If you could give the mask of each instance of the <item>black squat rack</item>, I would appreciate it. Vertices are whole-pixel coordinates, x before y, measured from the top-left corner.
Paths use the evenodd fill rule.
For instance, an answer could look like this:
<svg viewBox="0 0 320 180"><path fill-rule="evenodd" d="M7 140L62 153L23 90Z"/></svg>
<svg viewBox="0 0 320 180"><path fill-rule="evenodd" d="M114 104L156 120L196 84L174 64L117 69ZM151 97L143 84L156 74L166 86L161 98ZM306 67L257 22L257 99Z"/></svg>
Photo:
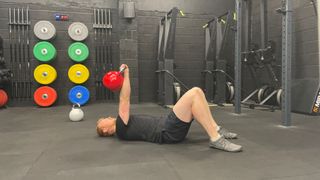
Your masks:
<svg viewBox="0 0 320 180"><path fill-rule="evenodd" d="M174 6L164 17L162 17L159 23L158 49L157 59L158 63L158 69L156 72L158 75L158 89L157 94L158 104L166 107L175 104L179 99L182 93L182 90L188 90L189 88L174 75L174 62L175 54L174 56L175 48L175 37L177 16L180 14L184 16L183 12Z"/></svg>

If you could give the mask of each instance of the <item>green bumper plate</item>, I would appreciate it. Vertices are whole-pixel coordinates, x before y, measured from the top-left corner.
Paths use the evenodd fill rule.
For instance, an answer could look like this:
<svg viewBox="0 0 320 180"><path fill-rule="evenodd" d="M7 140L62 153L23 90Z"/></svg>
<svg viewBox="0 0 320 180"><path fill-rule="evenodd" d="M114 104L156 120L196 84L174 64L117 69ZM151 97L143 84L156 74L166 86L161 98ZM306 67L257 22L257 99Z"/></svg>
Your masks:
<svg viewBox="0 0 320 180"><path fill-rule="evenodd" d="M79 42L76 42L70 45L68 50L68 54L71 59L76 62L81 62L87 59L89 55L89 50L87 46L83 43Z"/></svg>
<svg viewBox="0 0 320 180"><path fill-rule="evenodd" d="M43 42L39 42L34 46L33 51L34 57L38 60L42 62L48 62L52 60L56 57L56 53L57 53L55 48L52 44L48 42L42 41Z"/></svg>

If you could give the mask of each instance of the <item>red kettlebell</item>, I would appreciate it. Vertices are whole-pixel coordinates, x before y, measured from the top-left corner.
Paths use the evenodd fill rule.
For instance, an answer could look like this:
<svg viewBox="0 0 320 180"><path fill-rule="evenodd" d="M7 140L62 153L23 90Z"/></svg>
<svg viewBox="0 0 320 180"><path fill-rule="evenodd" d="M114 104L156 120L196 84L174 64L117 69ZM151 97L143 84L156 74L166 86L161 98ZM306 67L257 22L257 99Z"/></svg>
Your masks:
<svg viewBox="0 0 320 180"><path fill-rule="evenodd" d="M8 101L8 96L6 92L4 90L0 89L0 108L6 105Z"/></svg>
<svg viewBox="0 0 320 180"><path fill-rule="evenodd" d="M122 87L122 83L123 85L124 78L122 74L125 68L123 68L119 71L111 71L105 74L102 81L103 81L103 85L107 88L114 92L119 91Z"/></svg>

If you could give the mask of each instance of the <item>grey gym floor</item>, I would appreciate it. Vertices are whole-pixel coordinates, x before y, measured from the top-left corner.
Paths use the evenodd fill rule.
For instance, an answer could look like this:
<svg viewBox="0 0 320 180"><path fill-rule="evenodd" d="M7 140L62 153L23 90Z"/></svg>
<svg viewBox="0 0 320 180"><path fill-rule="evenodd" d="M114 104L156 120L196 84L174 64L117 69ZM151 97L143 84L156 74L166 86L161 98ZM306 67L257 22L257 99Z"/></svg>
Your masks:
<svg viewBox="0 0 320 180"><path fill-rule="evenodd" d="M98 117L102 117L109 114L116 115L117 109L117 104L92 104L82 108L85 112L85 120L81 122L70 122L68 118L69 106L61 106L49 108L24 107L20 108L9 108L0 110L0 180L67 180L136 179L141 180L170 179L215 179L219 180L230 179L254 180L259 179L304 180L308 179L313 180L320 179L320 148L319 137L320 117L293 114L293 127L285 128L280 126L281 113L258 110L243 109L243 115L233 115L233 107L217 107L212 109L215 118L223 126L240 134L238 139L232 141L244 145L244 151L240 153L230 153L208 148L208 138L204 131L197 123L193 123L189 134L183 143L172 145L161 145L144 142L131 142L119 141L116 137L106 138L97 137L95 129L95 124ZM132 113L143 113L157 115L165 115L170 111L154 104L132 105Z"/></svg>

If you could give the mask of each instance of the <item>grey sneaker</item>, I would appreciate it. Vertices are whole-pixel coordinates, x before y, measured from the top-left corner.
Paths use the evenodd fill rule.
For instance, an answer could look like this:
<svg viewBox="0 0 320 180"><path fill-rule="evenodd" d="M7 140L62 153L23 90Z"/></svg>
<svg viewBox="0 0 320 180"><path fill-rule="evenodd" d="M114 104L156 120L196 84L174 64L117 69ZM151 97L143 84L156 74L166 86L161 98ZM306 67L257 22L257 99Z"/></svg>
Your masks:
<svg viewBox="0 0 320 180"><path fill-rule="evenodd" d="M227 139L236 139L237 138L237 134L235 133L233 133L224 128L220 126L220 128L218 132L221 136L223 136Z"/></svg>
<svg viewBox="0 0 320 180"><path fill-rule="evenodd" d="M210 148L214 148L230 152L238 152L242 151L242 146L232 143L227 140L222 136L217 140L215 141L210 141L209 146Z"/></svg>

